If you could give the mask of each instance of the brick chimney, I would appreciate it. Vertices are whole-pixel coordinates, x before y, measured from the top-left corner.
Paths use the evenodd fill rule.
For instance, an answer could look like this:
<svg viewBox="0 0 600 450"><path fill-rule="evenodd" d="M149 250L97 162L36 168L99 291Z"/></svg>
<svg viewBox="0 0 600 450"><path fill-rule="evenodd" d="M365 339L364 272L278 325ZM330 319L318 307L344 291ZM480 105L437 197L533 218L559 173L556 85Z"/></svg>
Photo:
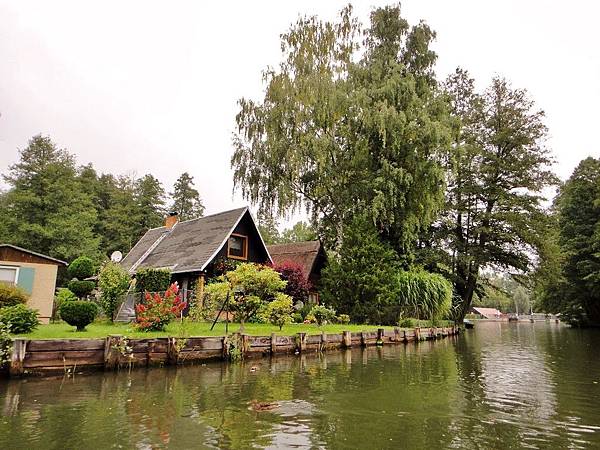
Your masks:
<svg viewBox="0 0 600 450"><path fill-rule="evenodd" d="M171 212L165 219L165 228L170 229L178 222L178 213L176 212Z"/></svg>

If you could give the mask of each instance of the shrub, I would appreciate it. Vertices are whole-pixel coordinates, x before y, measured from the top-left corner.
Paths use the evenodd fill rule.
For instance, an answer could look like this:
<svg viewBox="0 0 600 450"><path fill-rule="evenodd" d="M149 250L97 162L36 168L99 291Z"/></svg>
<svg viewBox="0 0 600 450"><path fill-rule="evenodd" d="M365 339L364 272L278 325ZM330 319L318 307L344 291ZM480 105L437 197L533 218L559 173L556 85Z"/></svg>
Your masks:
<svg viewBox="0 0 600 450"><path fill-rule="evenodd" d="M9 326L12 333L17 334L22 334L29 333L35 329L39 324L38 315L37 311L27 307L23 304L17 304L17 305L5 307L0 309L0 323Z"/></svg>
<svg viewBox="0 0 600 450"><path fill-rule="evenodd" d="M249 263L242 263L237 266L236 269L225 274L221 279L222 281L215 283L211 283L212 289L220 291L221 298L225 298L229 291L229 296L228 311L234 314L236 319L240 321L240 331L244 331L244 323L255 317L265 303L273 299L276 293L284 289L287 283L281 279L279 274L270 267Z"/></svg>
<svg viewBox="0 0 600 450"><path fill-rule="evenodd" d="M440 275L430 273L423 271L403 271L398 274L396 278L397 286L397 301L403 312L416 315L418 319L425 318L432 320L441 318L449 313L452 305L452 284Z"/></svg>
<svg viewBox="0 0 600 450"><path fill-rule="evenodd" d="M292 314L292 319L294 323L303 323L304 319L304 317L298 312Z"/></svg>
<svg viewBox="0 0 600 450"><path fill-rule="evenodd" d="M28 295L21 289L19 287L3 283L0 283L0 308L21 304L25 304L28 299Z"/></svg>
<svg viewBox="0 0 600 450"><path fill-rule="evenodd" d="M292 297L293 303L304 302L308 299L310 288L310 283L302 267L296 263L290 261L273 265L273 269L280 274L282 280L288 282L283 292Z"/></svg>
<svg viewBox="0 0 600 450"><path fill-rule="evenodd" d="M136 328L143 331L163 331L172 319L179 317L187 305L186 303L182 301L179 295L179 289L177 284L173 283L165 292L162 296L158 293L152 294L148 292L145 293L145 300L143 304L136 305L137 319L135 325Z"/></svg>
<svg viewBox="0 0 600 450"><path fill-rule="evenodd" d="M76 326L77 331L84 331L86 326L93 322L98 313L98 307L95 303L88 301L77 300L75 301L67 301L62 304L59 309L60 317L67 323L72 326Z"/></svg>
<svg viewBox="0 0 600 450"><path fill-rule="evenodd" d="M130 282L130 277L128 272L124 270L121 266L113 262L108 262L101 268L98 278L98 283L100 291L100 301L103 309L108 318L112 321L116 309L122 296L127 292Z"/></svg>
<svg viewBox="0 0 600 450"><path fill-rule="evenodd" d="M78 297L70 290L67 288L58 288L56 294L54 298L53 311L53 319L56 319L59 315L58 310L59 312L60 307L64 302L71 301L77 301Z"/></svg>
<svg viewBox="0 0 600 450"><path fill-rule="evenodd" d="M333 308L328 308L324 305L314 305L311 310L310 315L313 316L318 326L320 326L328 322L332 322L336 317L336 312Z"/></svg>
<svg viewBox="0 0 600 450"><path fill-rule="evenodd" d="M349 324L350 322L350 316L346 314L340 314L337 318L337 322L341 324Z"/></svg>
<svg viewBox="0 0 600 450"><path fill-rule="evenodd" d="M189 317L194 321L204 321L213 320L215 316L222 306L230 289L228 283L210 283L205 286L204 291L204 295L201 302L196 301L189 309Z"/></svg>
<svg viewBox="0 0 600 450"><path fill-rule="evenodd" d="M292 296L282 293L275 293L275 299L266 305L263 315L268 322L279 327L280 331L284 325L292 322L293 304Z"/></svg>
<svg viewBox="0 0 600 450"><path fill-rule="evenodd" d="M171 272L166 269L159 269L148 268L144 269L141 269L136 272L136 281L135 288L136 292L165 292L169 287L171 283Z"/></svg>
<svg viewBox="0 0 600 450"><path fill-rule="evenodd" d="M10 326L0 322L0 369L4 368L5 365L10 362L11 358L12 350L12 339L10 333Z"/></svg>
<svg viewBox="0 0 600 450"><path fill-rule="evenodd" d="M91 258L84 256L80 256L73 261L68 267L68 272L71 278L76 278L80 280L91 277L95 274L95 269L93 261Z"/></svg>
<svg viewBox="0 0 600 450"><path fill-rule="evenodd" d="M399 321L398 326L402 328L414 328L417 326L417 322L415 319L411 318L404 318Z"/></svg>
<svg viewBox="0 0 600 450"><path fill-rule="evenodd" d="M95 281L91 281L72 279L74 280L69 281L67 285L69 290L79 298L82 299L88 296L92 292L95 287Z"/></svg>

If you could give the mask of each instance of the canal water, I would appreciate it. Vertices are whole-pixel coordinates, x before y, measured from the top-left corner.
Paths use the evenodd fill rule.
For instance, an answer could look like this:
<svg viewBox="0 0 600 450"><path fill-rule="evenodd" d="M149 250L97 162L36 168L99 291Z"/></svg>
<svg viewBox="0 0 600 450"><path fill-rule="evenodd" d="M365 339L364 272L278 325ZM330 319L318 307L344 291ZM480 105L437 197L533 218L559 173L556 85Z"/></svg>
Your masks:
<svg viewBox="0 0 600 450"><path fill-rule="evenodd" d="M240 364L213 363L199 366L78 375L73 378L0 380L0 449L84 449L303 448L427 449L464 448L500 449L509 448L600 448L600 330L576 330L553 323L480 323L458 337L432 342L306 355L248 360ZM274 409L262 410L256 403L275 402Z"/></svg>

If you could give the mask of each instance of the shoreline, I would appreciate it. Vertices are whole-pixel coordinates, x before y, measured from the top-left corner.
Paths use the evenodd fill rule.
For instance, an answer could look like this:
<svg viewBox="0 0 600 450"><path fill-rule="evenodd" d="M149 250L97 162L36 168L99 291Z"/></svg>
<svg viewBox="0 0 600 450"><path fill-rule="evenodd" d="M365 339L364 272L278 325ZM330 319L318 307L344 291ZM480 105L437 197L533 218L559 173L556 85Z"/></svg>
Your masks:
<svg viewBox="0 0 600 450"><path fill-rule="evenodd" d="M428 340L434 340L457 335L461 329L456 326L451 327L378 329L373 331L309 334L301 333L286 336L273 333L269 336L258 336L236 333L224 336L130 338L120 335L110 335L103 339L14 339L12 355L5 371L9 378L32 376L52 376L60 373L69 374L102 370L112 371L124 368L161 367L200 363L213 360L229 361L254 357L267 357L278 354L302 354L350 348L392 344L397 345Z"/></svg>

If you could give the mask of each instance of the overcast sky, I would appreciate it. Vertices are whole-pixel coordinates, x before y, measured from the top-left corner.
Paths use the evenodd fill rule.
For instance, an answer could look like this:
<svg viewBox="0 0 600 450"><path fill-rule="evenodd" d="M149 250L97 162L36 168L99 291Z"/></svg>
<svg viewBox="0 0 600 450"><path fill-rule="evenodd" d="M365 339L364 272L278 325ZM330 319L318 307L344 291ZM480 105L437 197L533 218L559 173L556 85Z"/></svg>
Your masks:
<svg viewBox="0 0 600 450"><path fill-rule="evenodd" d="M279 37L299 15L314 14L331 19L348 1L242 1L238 2L164 1L50 1L0 0L0 173L17 160L19 151L34 134L50 135L57 144L75 154L80 164L91 162L99 172L153 174L161 180L168 191L179 174L187 170L194 178L209 213L246 204L240 196L232 197L231 140L238 99L243 96L259 99L262 91L261 70L280 61ZM494 74L504 75L517 87L528 89L540 108L546 110L551 146L557 159L556 172L565 179L580 160L588 155L600 156L598 140L600 93L600 7L595 1L487 1L409 0L402 2L403 14L412 24L423 18L437 33L438 73L442 78L459 65L469 70L483 89ZM354 4L357 15L365 22L372 7L390 2L366 1Z"/></svg>

